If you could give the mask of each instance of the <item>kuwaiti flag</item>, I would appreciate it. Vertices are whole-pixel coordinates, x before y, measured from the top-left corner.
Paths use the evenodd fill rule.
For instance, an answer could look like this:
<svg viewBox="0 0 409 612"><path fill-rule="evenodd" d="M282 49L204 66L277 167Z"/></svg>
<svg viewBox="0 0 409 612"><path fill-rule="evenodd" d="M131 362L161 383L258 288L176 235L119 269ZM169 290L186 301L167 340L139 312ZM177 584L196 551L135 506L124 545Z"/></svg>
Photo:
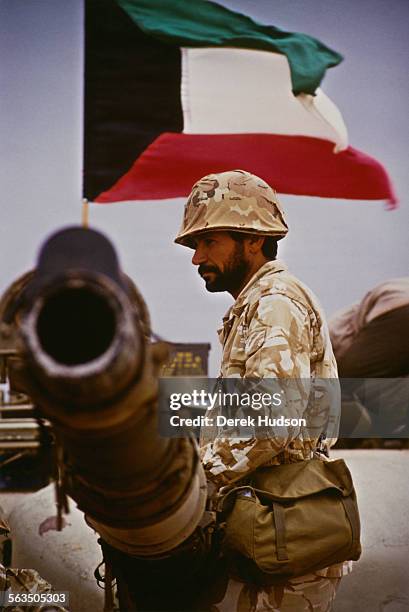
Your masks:
<svg viewBox="0 0 409 612"><path fill-rule="evenodd" d="M260 176L281 193L356 199L386 199L393 205L396 201L388 174L379 162L348 145L347 131L339 110L319 87L327 68L337 65L343 58L318 40L304 34L286 32L275 27L258 24L248 17L207 0L86 0L84 196L98 202L160 199L187 195L195 181L207 173L243 168Z"/></svg>

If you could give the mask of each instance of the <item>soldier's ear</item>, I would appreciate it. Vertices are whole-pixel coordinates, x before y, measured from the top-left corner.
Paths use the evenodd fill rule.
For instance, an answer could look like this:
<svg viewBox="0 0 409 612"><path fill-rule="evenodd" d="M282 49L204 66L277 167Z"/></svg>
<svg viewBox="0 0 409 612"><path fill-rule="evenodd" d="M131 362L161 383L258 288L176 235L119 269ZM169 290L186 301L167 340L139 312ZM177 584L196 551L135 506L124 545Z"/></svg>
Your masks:
<svg viewBox="0 0 409 612"><path fill-rule="evenodd" d="M256 254L261 251L265 240L265 237L253 235L246 240L248 240L248 244L249 252L255 255Z"/></svg>

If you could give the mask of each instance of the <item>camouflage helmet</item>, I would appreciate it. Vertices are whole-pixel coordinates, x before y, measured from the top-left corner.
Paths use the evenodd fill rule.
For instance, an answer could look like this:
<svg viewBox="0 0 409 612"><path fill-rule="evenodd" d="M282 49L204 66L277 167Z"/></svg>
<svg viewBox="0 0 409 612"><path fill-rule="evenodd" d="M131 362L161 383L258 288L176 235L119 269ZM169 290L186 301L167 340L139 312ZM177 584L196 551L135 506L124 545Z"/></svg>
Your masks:
<svg viewBox="0 0 409 612"><path fill-rule="evenodd" d="M280 240L287 234L288 229L283 212L275 191L264 181L251 173L241 170L235 170L216 174L211 174L204 177L195 183L185 207L183 223L174 242L194 249L193 236L206 231L224 230L275 237Z"/></svg>

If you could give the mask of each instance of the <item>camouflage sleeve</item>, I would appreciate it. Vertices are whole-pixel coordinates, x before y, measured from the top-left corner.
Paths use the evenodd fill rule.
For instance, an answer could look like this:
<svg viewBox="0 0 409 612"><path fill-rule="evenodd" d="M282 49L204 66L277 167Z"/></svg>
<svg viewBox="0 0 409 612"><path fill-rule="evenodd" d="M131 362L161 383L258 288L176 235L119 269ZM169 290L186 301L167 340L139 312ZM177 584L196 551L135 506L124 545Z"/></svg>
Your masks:
<svg viewBox="0 0 409 612"><path fill-rule="evenodd" d="M40 575L36 570L30 569L20 569L6 568L0 562L0 610L6 612L68 612L67 608L52 602L52 594L55 592L52 586L44 579ZM27 601L19 605L14 605L6 606L5 603L7 593L23 595ZM49 597L45 597L45 603L33 603L33 605L28 605L28 594L40 594L49 595Z"/></svg>
<svg viewBox="0 0 409 612"><path fill-rule="evenodd" d="M259 380L258 390L262 391L262 385L267 383L266 378L288 379L283 387L285 391L284 406L280 406L276 415L271 413L272 408L268 407L269 416L284 414L289 417L302 417L308 405L310 373L310 326L308 312L302 305L281 294L275 294L262 297L244 335L245 343L246 364L245 377ZM245 476L280 453L293 440L301 433L298 427L270 427L259 436L245 439L219 436L212 442L207 443L201 450L202 460L209 479L219 487L233 482Z"/></svg>

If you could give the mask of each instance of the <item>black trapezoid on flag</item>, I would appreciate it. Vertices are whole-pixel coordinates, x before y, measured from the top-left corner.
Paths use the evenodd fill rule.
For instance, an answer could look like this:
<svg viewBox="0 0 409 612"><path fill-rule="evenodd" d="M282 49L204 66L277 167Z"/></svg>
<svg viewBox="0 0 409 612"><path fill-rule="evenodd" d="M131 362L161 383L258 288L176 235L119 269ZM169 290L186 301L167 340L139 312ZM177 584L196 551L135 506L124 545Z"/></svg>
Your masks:
<svg viewBox="0 0 409 612"><path fill-rule="evenodd" d="M183 130L183 118L180 96L181 68L181 53L179 47L159 41L143 33L114 0L85 0L85 76L84 99L84 165L83 196L92 201L102 192L110 188L129 168L150 143L164 131L179 132Z"/></svg>

